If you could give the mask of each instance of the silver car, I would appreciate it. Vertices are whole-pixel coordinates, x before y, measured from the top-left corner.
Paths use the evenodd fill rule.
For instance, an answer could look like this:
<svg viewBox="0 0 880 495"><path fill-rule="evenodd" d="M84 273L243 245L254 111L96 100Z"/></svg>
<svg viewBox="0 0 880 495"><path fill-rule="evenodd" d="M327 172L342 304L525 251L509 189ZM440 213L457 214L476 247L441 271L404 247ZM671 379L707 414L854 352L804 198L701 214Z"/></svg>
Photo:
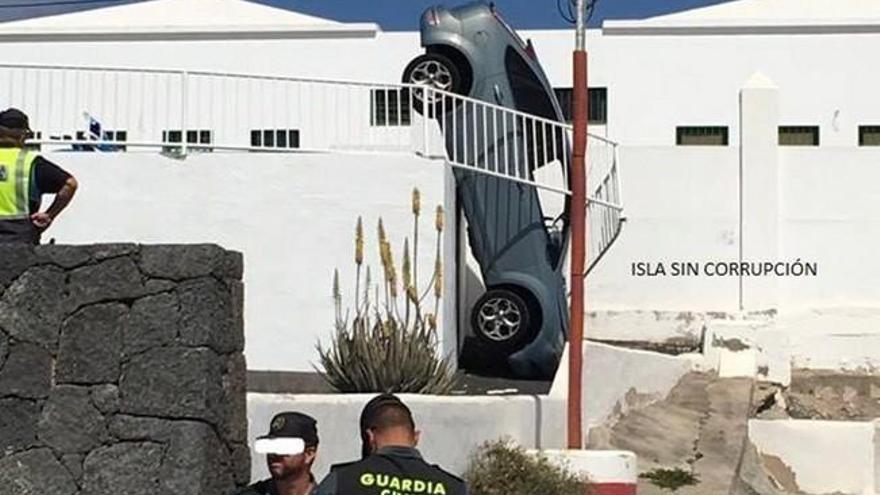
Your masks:
<svg viewBox="0 0 880 495"><path fill-rule="evenodd" d="M468 235L472 253L479 264L487 290L475 304L470 318L473 335L466 338L460 362L466 367L511 372L518 377L551 378L555 373L567 334L568 314L565 280L561 271L568 238L568 199L559 215L547 219L534 186L456 168L457 194L468 224ZM403 72L403 82L427 85L563 123L563 113L529 43L523 41L490 3L477 2L450 9L438 6L427 9L421 19L421 42L427 52L411 61ZM456 130L447 134L447 154L459 153L455 161L471 160L475 163L505 163L514 168L514 156L528 156L529 173L548 164L571 163L560 156L571 152L567 138L557 128L549 133L532 128L540 124L507 116L504 125L494 125L495 113L478 112L474 104L442 105L429 101L446 112L440 122ZM485 150L477 156L461 156L465 149ZM421 98L416 98L414 109L423 111ZM538 152L523 153L522 147ZM506 137L496 130L506 129Z"/></svg>

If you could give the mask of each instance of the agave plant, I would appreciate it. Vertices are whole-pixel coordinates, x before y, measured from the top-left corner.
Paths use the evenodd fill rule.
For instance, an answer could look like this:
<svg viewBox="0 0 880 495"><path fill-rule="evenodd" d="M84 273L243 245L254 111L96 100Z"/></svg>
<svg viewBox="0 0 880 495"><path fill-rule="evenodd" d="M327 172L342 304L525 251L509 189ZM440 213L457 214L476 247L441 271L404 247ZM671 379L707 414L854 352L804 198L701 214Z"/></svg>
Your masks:
<svg viewBox="0 0 880 495"><path fill-rule="evenodd" d="M362 218L358 218L355 230L355 259L356 279L353 317L347 308L343 309L343 298L339 285L338 269L334 272L333 293L335 313L335 327L332 340L327 348L318 343L318 350L321 367L317 370L333 387L342 392L401 392L442 394L450 392L456 384L449 358L438 357L437 316L442 290L441 236L443 228L443 209L438 205L435 218L436 248L433 274L424 291L419 291L418 274L418 241L421 200L418 188L412 193L413 233L413 248L411 257L409 239L404 240L399 275L394 259L392 245L388 238L381 217L377 226L378 250L382 266L381 282L373 285L369 266L364 267L364 234ZM425 311L425 302L433 294L433 312Z"/></svg>

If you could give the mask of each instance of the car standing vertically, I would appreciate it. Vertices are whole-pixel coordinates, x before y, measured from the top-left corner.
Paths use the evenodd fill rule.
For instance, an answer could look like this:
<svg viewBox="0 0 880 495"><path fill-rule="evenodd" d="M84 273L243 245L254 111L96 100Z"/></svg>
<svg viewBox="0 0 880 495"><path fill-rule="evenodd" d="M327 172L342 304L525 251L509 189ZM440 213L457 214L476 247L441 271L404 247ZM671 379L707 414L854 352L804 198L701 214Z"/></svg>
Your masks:
<svg viewBox="0 0 880 495"><path fill-rule="evenodd" d="M475 304L470 318L481 360L498 356L516 376L551 379L557 367L567 334L568 316L566 283L562 271L568 237L568 196L559 215L546 218L536 186L463 169L455 169L458 197L468 224L468 236L471 250L481 269L486 291ZM562 110L529 42L524 42L502 18L493 4L475 2L449 9L439 6L428 8L421 18L421 41L426 53L413 59L404 70L403 81L446 91L557 122L564 122ZM439 99L429 100L427 93L414 92L414 108L428 116L445 113L440 125L453 126L455 132L445 132L447 154L472 165L500 162L511 169L526 166L529 178L539 167L567 165L570 149L567 136L554 126L548 139L539 121L507 112L499 126L497 112L480 112L474 103L463 102L441 106ZM469 157L466 149L480 150Z"/></svg>

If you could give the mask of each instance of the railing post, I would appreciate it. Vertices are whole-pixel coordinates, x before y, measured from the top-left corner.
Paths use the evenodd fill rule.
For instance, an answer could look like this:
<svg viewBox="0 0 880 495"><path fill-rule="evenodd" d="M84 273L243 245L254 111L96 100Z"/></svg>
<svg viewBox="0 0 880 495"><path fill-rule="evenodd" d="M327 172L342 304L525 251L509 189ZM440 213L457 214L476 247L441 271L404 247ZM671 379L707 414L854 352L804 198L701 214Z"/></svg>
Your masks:
<svg viewBox="0 0 880 495"><path fill-rule="evenodd" d="M434 105L429 104L430 99L429 97L430 87L426 86L423 92L422 108L423 126L423 154L425 157L429 157L428 138L428 130L429 108Z"/></svg>
<svg viewBox="0 0 880 495"><path fill-rule="evenodd" d="M185 70L181 72L181 138L181 156L186 157L188 153L188 91L188 71Z"/></svg>

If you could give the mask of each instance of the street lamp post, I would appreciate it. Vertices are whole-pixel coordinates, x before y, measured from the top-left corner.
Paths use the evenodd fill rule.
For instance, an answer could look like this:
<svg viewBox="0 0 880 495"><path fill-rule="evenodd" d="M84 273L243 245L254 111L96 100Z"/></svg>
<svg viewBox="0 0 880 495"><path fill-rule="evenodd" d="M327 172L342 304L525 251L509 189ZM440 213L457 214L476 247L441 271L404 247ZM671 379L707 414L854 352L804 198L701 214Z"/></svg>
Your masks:
<svg viewBox="0 0 880 495"><path fill-rule="evenodd" d="M576 46L573 55L573 150L571 180L571 233L572 237L570 281L571 285L569 351L569 369L567 413L568 417L567 444L569 449L579 449L583 448L582 431L582 382L585 284L586 208L586 185L587 125L588 98L587 77L587 59L585 35L585 0L577 0Z"/></svg>

